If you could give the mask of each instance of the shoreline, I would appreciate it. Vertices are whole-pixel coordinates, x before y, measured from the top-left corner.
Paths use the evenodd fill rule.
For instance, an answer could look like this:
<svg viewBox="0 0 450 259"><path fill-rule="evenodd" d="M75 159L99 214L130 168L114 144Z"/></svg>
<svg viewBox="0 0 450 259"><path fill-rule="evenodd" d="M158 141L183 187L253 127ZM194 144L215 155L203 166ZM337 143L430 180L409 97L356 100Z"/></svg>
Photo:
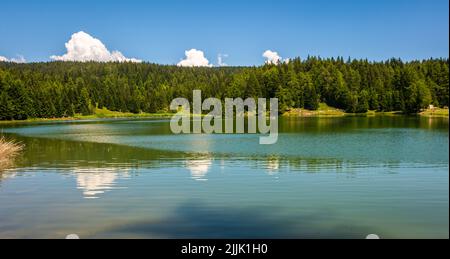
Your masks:
<svg viewBox="0 0 450 259"><path fill-rule="evenodd" d="M432 118L449 118L449 109L441 109L427 110L414 114L405 114L399 111L385 112L369 111L365 113L347 113L341 110L329 107L327 107L315 111L303 109L292 109L280 115L280 117L295 118L334 118L356 116L366 117L383 116L416 116ZM91 115L77 115L73 117L53 118L32 118L24 120L12 120L0 121L0 125L23 124L29 123L50 122L86 121L93 120L108 119L112 120L117 119L170 119L175 113L142 113L138 114L115 112L108 111L108 113L98 113Z"/></svg>
<svg viewBox="0 0 450 259"><path fill-rule="evenodd" d="M90 115L85 115L77 114L73 117L51 118L31 118L24 120L16 120L0 121L0 125L5 124L17 124L45 122L53 122L76 121L82 121L102 119L140 119L138 118L147 119L154 119L169 118L174 114L170 113L135 113L137 114L126 112L128 113L121 112L111 111L104 108L103 109L95 108L94 110L94 114Z"/></svg>
<svg viewBox="0 0 450 259"><path fill-rule="evenodd" d="M332 110L334 111L314 111L302 109L295 109L284 113L280 116L285 117L296 118L294 117L303 118L307 117L316 118L333 118L358 116L361 117L389 116L425 116L418 113L416 114L405 114L399 111L385 112L369 111L365 113L349 113L342 111ZM444 117L442 114L438 117Z"/></svg>
<svg viewBox="0 0 450 259"><path fill-rule="evenodd" d="M35 118L24 120L16 120L0 121L0 125L15 124L37 123L42 122L61 122L80 121L99 120L103 119L107 120L122 119L168 119L172 116L153 115L149 115L125 116L117 116L105 117L89 115L90 116L80 116L60 118Z"/></svg>
<svg viewBox="0 0 450 259"><path fill-rule="evenodd" d="M318 110L311 110L294 108L282 114L281 116L286 117L309 117L330 118L335 117L358 116L366 117L381 116L418 116L422 117L445 118L449 118L449 110L445 108L437 108L427 109L417 113L413 114L406 114L400 111L383 112L370 110L364 113L349 113L339 109L327 106L326 104L321 103Z"/></svg>
<svg viewBox="0 0 450 259"><path fill-rule="evenodd" d="M136 119L170 119L170 116L146 115L148 116L127 116L105 117L97 117L93 116L79 117L55 118L38 118L23 120L18 120L0 121L0 125L4 125L25 124L29 123L56 122L80 122L92 120L103 120ZM359 114L355 113L345 113L341 115L334 115L317 113L309 115L301 115L283 114L279 117L290 118L330 118L353 117L364 117L387 116L392 117L399 116L397 117L410 116L417 116L427 118L449 118L449 116L441 115L435 115L413 114L409 115L396 112L378 112L374 113L363 113Z"/></svg>

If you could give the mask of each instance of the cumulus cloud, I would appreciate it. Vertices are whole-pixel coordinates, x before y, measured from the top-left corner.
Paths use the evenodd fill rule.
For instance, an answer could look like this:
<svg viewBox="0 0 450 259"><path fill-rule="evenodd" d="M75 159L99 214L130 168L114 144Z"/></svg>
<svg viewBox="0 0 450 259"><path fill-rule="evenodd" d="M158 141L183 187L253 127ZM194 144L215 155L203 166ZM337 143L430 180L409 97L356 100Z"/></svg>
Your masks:
<svg viewBox="0 0 450 259"><path fill-rule="evenodd" d="M227 54L218 54L217 61L218 59L218 65L221 66L228 66L223 60L224 58L228 58L230 56Z"/></svg>
<svg viewBox="0 0 450 259"><path fill-rule="evenodd" d="M13 58L12 57L11 62L18 63L25 63L27 62L25 58L23 56L19 55L18 56L17 58Z"/></svg>
<svg viewBox="0 0 450 259"><path fill-rule="evenodd" d="M181 61L176 65L183 67L212 67L212 66L209 62L206 58L205 59L204 52L199 50L194 49L190 49L192 50L185 51L186 59L185 59Z"/></svg>
<svg viewBox="0 0 450 259"><path fill-rule="evenodd" d="M106 62L132 62L139 63L143 61L133 58L129 58L125 57L122 53L118 51L112 51L111 53L101 41L82 31L72 34L70 41L65 44L66 50L67 48L67 53L61 56L51 56L50 59L57 61L74 61L85 62L89 61Z"/></svg>
<svg viewBox="0 0 450 259"><path fill-rule="evenodd" d="M278 53L270 50L267 50L263 53L263 57L266 59L266 63L269 64L270 64L289 63L290 59L283 59Z"/></svg>
<svg viewBox="0 0 450 259"><path fill-rule="evenodd" d="M279 53L270 50L266 50L263 54L263 56L266 60L266 63L269 64L277 64L281 62L282 60L282 58L277 54Z"/></svg>
<svg viewBox="0 0 450 259"><path fill-rule="evenodd" d="M4 62L21 63L26 63L26 61L24 57L20 55L18 55L17 58L13 58L9 59L3 56L0 56L0 62Z"/></svg>

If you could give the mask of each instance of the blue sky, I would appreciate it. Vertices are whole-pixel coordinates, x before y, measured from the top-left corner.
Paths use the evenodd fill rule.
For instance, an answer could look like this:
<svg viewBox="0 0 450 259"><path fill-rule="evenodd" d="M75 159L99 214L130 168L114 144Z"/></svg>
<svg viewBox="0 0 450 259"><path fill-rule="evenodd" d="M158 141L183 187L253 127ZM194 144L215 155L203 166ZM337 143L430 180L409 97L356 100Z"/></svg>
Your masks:
<svg viewBox="0 0 450 259"><path fill-rule="evenodd" d="M338 56L383 60L392 57L399 57L407 60L434 57L449 57L449 0L314 0L279 0L275 1L257 0L191 0L140 1L136 0L121 1L91 0L44 1L26 0L2 0L0 4L0 56L12 58L22 55L29 61L49 61L51 55L62 55L67 52L64 46L74 32L84 31L101 40L109 50L120 50L125 56L163 64L175 64L184 58L184 51L194 48L203 51L211 63L217 64L217 55L221 53L230 55L223 61L230 65L257 65L265 62L262 53L269 49L277 52L284 58L312 55L319 55L323 57Z"/></svg>

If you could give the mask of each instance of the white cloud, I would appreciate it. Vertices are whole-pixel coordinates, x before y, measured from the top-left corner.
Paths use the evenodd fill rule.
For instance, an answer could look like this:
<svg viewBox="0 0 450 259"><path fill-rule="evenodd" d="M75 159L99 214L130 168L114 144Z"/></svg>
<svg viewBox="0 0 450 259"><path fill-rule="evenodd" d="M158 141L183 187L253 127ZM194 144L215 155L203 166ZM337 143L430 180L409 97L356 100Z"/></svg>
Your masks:
<svg viewBox="0 0 450 259"><path fill-rule="evenodd" d="M17 58L13 58L9 59L3 56L0 56L0 62L4 62L21 63L26 63L26 61L24 57L20 55L18 55Z"/></svg>
<svg viewBox="0 0 450 259"><path fill-rule="evenodd" d="M13 58L12 57L11 62L18 63L25 63L27 62L25 58L23 56L19 55L18 54L17 58Z"/></svg>
<svg viewBox="0 0 450 259"><path fill-rule="evenodd" d="M132 62L139 63L143 61L133 58L126 58L122 53L118 51L112 51L111 53L101 41L82 31L81 31L72 35L70 40L65 44L66 50L67 48L67 53L62 56L51 56L51 59L57 61L76 61L85 62L89 61L106 62Z"/></svg>
<svg viewBox="0 0 450 259"><path fill-rule="evenodd" d="M194 49L190 49L192 50L185 51L186 59L185 59L181 61L176 65L183 67L212 67L212 65L208 63L210 62L205 58L204 53L205 52L198 50Z"/></svg>
<svg viewBox="0 0 450 259"><path fill-rule="evenodd" d="M228 58L230 56L227 54L218 54L217 61L218 59L218 65L221 66L229 66L224 62L223 61L224 58Z"/></svg>
<svg viewBox="0 0 450 259"><path fill-rule="evenodd" d="M282 58L277 54L279 53L270 50L266 50L263 54L263 57L266 58L266 63L269 64L277 64L281 62L282 60Z"/></svg>
<svg viewBox="0 0 450 259"><path fill-rule="evenodd" d="M284 59L276 52L270 50L266 50L263 54L263 56L266 60L265 64L272 64L289 63L290 61L290 59Z"/></svg>

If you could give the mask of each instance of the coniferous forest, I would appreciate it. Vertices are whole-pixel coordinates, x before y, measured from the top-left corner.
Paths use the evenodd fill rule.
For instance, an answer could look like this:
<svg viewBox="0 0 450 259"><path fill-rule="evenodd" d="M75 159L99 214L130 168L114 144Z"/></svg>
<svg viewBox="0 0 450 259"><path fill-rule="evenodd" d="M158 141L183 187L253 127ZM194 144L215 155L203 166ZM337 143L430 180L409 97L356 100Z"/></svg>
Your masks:
<svg viewBox="0 0 450 259"><path fill-rule="evenodd" d="M254 67L186 68L145 63L105 63L89 62L85 63L67 62L34 63L22 64L0 62L0 120L22 120L30 118L53 118L70 117L76 114L90 115L95 107L104 108L114 111L138 113L142 112L153 113L168 111L170 103L174 98L181 97L191 98L193 90L200 89L204 97L231 98L240 97L244 98L251 97L279 98L279 105L281 112L291 108L317 109L321 102L351 113L363 113L369 110L384 111L401 111L405 113L416 113L431 104L440 107L448 107L449 97L449 59L432 59L421 61L404 62L398 59L392 59L385 62L370 62L366 60L345 60L341 58L324 59L310 56L307 60L294 59L287 63Z"/></svg>

